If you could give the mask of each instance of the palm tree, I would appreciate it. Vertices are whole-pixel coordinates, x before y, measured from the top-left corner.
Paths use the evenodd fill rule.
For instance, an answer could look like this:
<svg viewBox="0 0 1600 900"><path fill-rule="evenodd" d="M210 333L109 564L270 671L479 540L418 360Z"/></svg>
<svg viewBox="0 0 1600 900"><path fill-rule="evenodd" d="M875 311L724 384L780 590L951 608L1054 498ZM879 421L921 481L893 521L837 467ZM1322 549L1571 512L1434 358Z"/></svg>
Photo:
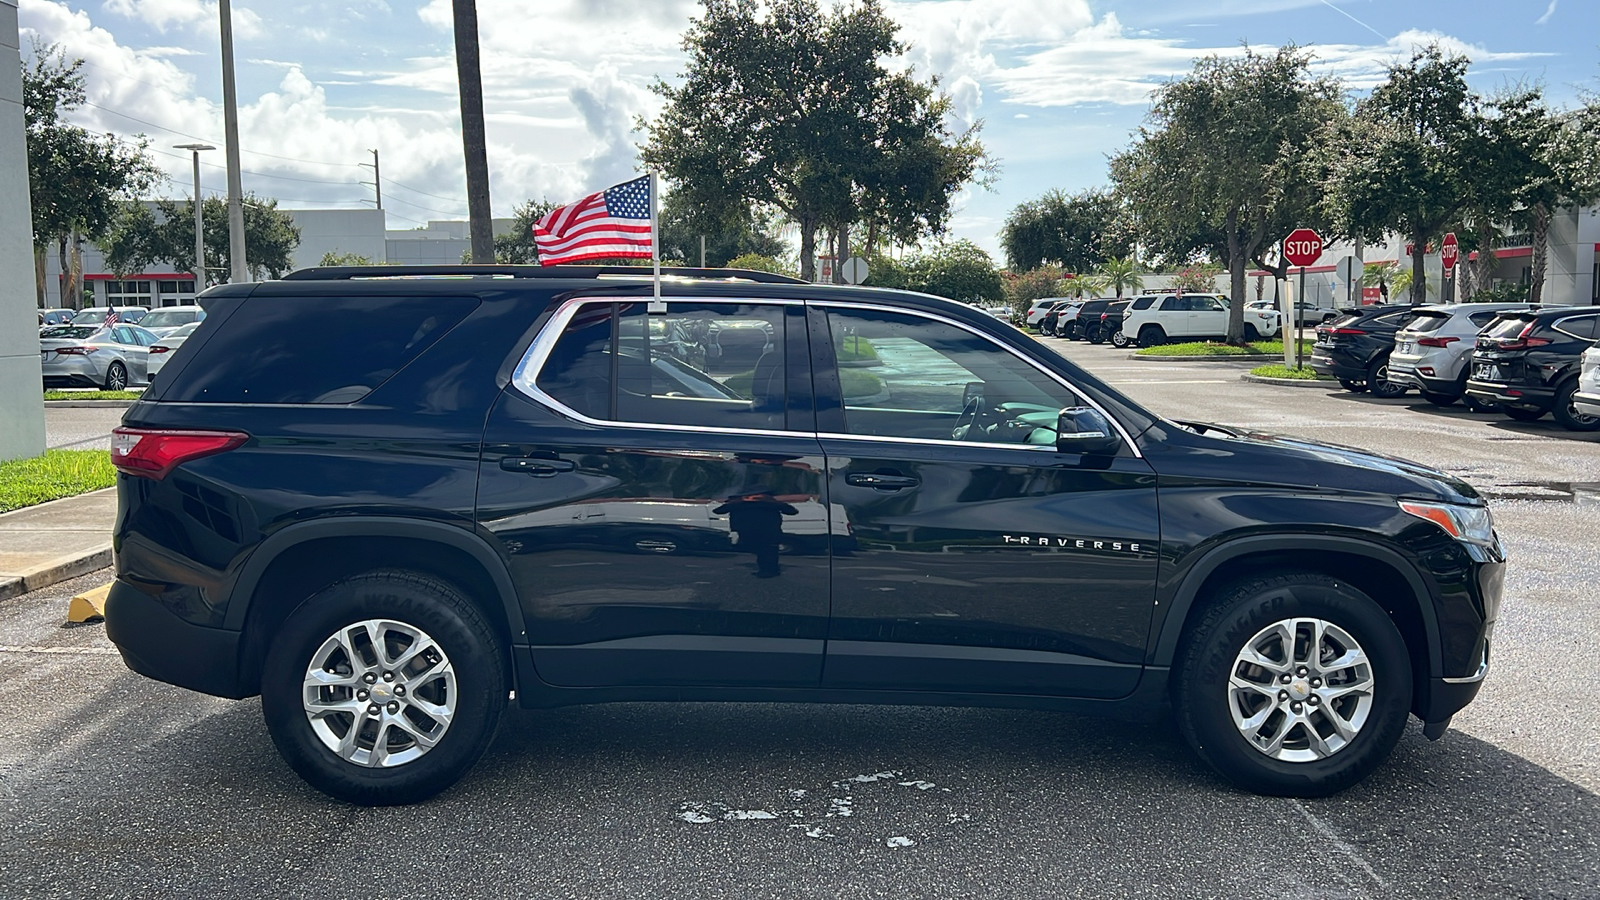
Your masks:
<svg viewBox="0 0 1600 900"><path fill-rule="evenodd" d="M477 17L475 0L453 0L452 7L468 204L471 263L487 265L495 262L489 188Z"/></svg>
<svg viewBox="0 0 1600 900"><path fill-rule="evenodd" d="M1121 299L1126 291L1138 291L1142 289L1142 280L1139 276L1139 265L1129 257L1112 257L1100 267L1097 273L1102 280L1102 286L1115 290L1117 299Z"/></svg>
<svg viewBox="0 0 1600 900"><path fill-rule="evenodd" d="M1106 288L1106 281L1098 275L1090 273L1085 273L1076 276L1066 282L1066 291L1068 296L1078 299L1086 297L1092 297Z"/></svg>
<svg viewBox="0 0 1600 900"><path fill-rule="evenodd" d="M1395 295L1405 295L1411 291L1413 284L1413 273L1409 268L1395 273L1390 282L1390 287ZM1422 294L1425 300L1427 294L1434 292L1435 286L1428 280L1425 272L1422 279Z"/></svg>
<svg viewBox="0 0 1600 900"><path fill-rule="evenodd" d="M1361 281L1362 287L1377 287L1387 303L1397 279L1394 271L1399 261L1387 260L1364 264Z"/></svg>

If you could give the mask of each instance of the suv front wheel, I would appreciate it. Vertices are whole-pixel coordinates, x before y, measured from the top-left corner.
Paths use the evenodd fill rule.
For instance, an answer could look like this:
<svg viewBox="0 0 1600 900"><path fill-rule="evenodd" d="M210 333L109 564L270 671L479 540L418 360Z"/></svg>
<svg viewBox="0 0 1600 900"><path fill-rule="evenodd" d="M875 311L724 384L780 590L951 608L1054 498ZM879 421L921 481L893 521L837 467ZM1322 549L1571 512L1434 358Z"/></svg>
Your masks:
<svg viewBox="0 0 1600 900"><path fill-rule="evenodd" d="M371 807L424 801L451 786L479 759L492 738L508 692L502 652L494 632L472 604L450 585L420 574L386 570L357 576L334 584L303 602L288 618L268 651L262 678L262 709L274 743L290 766L314 787L335 798Z"/></svg>
<svg viewBox="0 0 1600 900"><path fill-rule="evenodd" d="M1244 580L1223 589L1192 631L1178 661L1174 697L1179 728L1200 757L1231 782L1247 791L1274 796L1319 797L1336 793L1360 781L1388 757L1403 731L1411 704L1412 670L1405 642L1386 612L1364 593L1341 581L1315 573L1292 573Z"/></svg>

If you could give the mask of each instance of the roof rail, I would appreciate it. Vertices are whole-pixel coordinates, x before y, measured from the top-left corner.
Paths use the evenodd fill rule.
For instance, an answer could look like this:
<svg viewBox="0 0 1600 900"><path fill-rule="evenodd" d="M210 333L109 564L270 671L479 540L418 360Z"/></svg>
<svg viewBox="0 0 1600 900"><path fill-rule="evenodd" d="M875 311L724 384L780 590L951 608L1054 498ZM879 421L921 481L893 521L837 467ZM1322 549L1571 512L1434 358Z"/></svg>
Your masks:
<svg viewBox="0 0 1600 900"><path fill-rule="evenodd" d="M523 279L571 279L596 278L606 275L623 275L650 278L653 269L640 266L549 266L527 265L463 265L383 265L361 266L320 266L301 269L283 275L281 280L308 281L347 280L379 278L442 276L499 276ZM751 270L722 268L663 267L660 272L664 275L710 279L734 279L765 283L788 284L807 284L804 280L784 275Z"/></svg>

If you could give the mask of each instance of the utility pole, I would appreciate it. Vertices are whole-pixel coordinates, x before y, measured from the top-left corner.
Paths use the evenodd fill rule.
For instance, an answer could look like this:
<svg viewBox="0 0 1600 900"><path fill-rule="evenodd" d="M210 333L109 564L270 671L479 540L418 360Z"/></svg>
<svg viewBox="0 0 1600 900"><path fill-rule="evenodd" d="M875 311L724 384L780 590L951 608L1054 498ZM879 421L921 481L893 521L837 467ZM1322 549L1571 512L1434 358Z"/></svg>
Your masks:
<svg viewBox="0 0 1600 900"><path fill-rule="evenodd" d="M195 278L194 293L197 295L207 287L207 281L203 223L203 200L200 184L200 167L199 152L216 149L213 145L198 143L175 145L175 149L184 149L192 151L193 160L195 255L193 271Z"/></svg>
<svg viewBox="0 0 1600 900"><path fill-rule="evenodd" d="M457 64L471 243L472 264L491 264L495 262L491 214L477 20L475 0L452 0L456 60Z"/></svg>
<svg viewBox="0 0 1600 900"><path fill-rule="evenodd" d="M373 163L369 164L357 164L362 167L369 167L373 169L374 173L374 181L370 183L375 188L375 208L381 210L382 208L381 195L381 174L379 166L379 149L371 149L370 151L373 157ZM369 184L363 181L362 184Z"/></svg>
<svg viewBox="0 0 1600 900"><path fill-rule="evenodd" d="M225 132L228 196L230 282L239 283L249 282L249 272L246 256L245 226L243 211L237 104L235 84L230 0L219 0Z"/></svg>

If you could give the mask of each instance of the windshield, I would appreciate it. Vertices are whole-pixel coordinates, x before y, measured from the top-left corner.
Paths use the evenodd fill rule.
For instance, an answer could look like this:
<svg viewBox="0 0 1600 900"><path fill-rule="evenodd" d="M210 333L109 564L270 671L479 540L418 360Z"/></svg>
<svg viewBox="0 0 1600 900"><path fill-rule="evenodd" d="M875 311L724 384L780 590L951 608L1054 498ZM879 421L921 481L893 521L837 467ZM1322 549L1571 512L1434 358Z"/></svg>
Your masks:
<svg viewBox="0 0 1600 900"><path fill-rule="evenodd" d="M98 324L103 322L106 317L108 311L104 308L84 309L73 316L72 321L77 324Z"/></svg>
<svg viewBox="0 0 1600 900"><path fill-rule="evenodd" d="M141 318L139 324L146 328L172 327L188 323L195 320L195 312L188 310L156 310Z"/></svg>
<svg viewBox="0 0 1600 900"><path fill-rule="evenodd" d="M200 322L193 322L178 328L164 336L161 340L168 341L184 338L193 334L195 330L199 327Z"/></svg>
<svg viewBox="0 0 1600 900"><path fill-rule="evenodd" d="M40 339L75 340L81 340L94 334L101 329L91 326L75 325L66 325L47 328L40 332Z"/></svg>

